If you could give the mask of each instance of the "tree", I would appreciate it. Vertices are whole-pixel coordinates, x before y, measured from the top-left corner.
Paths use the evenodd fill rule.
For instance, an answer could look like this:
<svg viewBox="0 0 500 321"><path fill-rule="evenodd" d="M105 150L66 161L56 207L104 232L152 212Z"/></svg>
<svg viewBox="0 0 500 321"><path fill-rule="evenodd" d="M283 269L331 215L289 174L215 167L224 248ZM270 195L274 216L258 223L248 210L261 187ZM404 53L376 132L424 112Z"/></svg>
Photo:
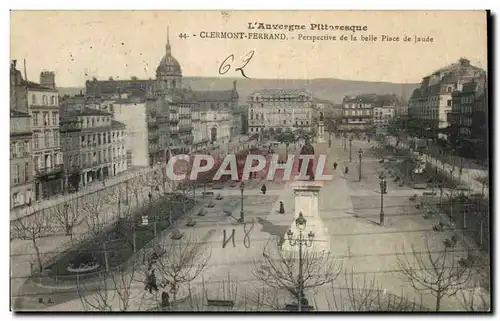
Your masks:
<svg viewBox="0 0 500 321"><path fill-rule="evenodd" d="M355 272L348 273L345 269L345 287L336 288L332 282L330 291L334 302L330 302L329 296L326 298L328 305L331 310L344 311L368 312L381 311L387 312L420 311L425 310L422 306L414 301L407 298L402 290L400 295L394 295L381 288L377 283L375 277L370 280L366 279L368 275L364 274L362 284L358 284L354 279Z"/></svg>
<svg viewBox="0 0 500 321"><path fill-rule="evenodd" d="M38 265L39 271L42 272L43 270L43 264L41 255L40 250L38 244L38 240L53 231L53 227L47 214L46 210L41 210L39 211L33 212L11 223L13 232L15 237L23 240L27 240L31 241L32 245L35 250L36 254L36 258ZM31 212L32 211L29 206L27 210Z"/></svg>
<svg viewBox="0 0 500 321"><path fill-rule="evenodd" d="M277 239L266 244L262 253L264 263L254 262L254 274L257 279L262 282L268 287L278 290L286 290L299 303L304 294L299 292L300 287L305 292L329 283L334 281L340 273L342 265L340 261L336 261L328 251L316 252L308 250L303 251L301 261L296 251L287 251L281 250L279 244L280 240ZM300 278L299 271L299 266L302 261L302 278Z"/></svg>
<svg viewBox="0 0 500 321"><path fill-rule="evenodd" d="M480 286L479 281L475 280L472 287L468 288L461 289L460 292L461 306L467 311L474 312L478 312L480 311L485 312L490 311L491 307L490 297L490 289L485 289Z"/></svg>
<svg viewBox="0 0 500 321"><path fill-rule="evenodd" d="M122 269L119 267L99 274L97 282L86 283L77 279L77 291L83 307L84 311L99 311L104 312L119 311L121 312L135 310L139 310L143 301L144 293L141 288L143 284L139 283L138 288L136 283L140 269L138 263L134 262L130 266L126 266ZM133 306L133 302L139 302L139 306ZM137 291L132 290L137 289Z"/></svg>
<svg viewBox="0 0 500 321"><path fill-rule="evenodd" d="M481 194L484 198L485 192L485 188L488 187L489 187L489 177L487 176L480 176L476 177L476 179L478 182L482 184L482 189Z"/></svg>
<svg viewBox="0 0 500 321"><path fill-rule="evenodd" d="M106 200L108 200L108 194L105 193L105 191L98 191L87 195L82 198L82 210L86 212L87 214L83 220L86 224L90 233L97 235L102 231L107 222L106 215L101 215L105 210Z"/></svg>
<svg viewBox="0 0 500 321"><path fill-rule="evenodd" d="M205 244L197 242L190 237L183 237L177 241L171 238L166 239L162 244L155 246L154 250L150 255L147 262L150 268L158 272L158 278L160 281L160 288L168 288L175 301L180 290L187 290L180 287L196 279L206 267L210 259L211 251Z"/></svg>
<svg viewBox="0 0 500 321"><path fill-rule="evenodd" d="M467 266L460 264L455 251L445 246L442 251L433 251L430 247L429 242L426 238L424 251L417 251L413 245L411 258L408 259L403 247L403 254L397 253L398 265L402 273L416 291L429 291L436 299L435 312L440 310L443 297L452 297L470 281L470 270Z"/></svg>
<svg viewBox="0 0 500 321"><path fill-rule="evenodd" d="M74 227L80 223L80 216L81 212L79 209L79 202L78 198L73 198L70 196L65 202L56 205L51 208L51 216L54 220L57 225L62 227L65 231L65 235L70 237L70 241L73 242L73 234Z"/></svg>
<svg viewBox="0 0 500 321"><path fill-rule="evenodd" d="M112 204L117 204L117 211L116 209L118 220L122 217L127 218L130 214L131 207L129 203L123 201L127 199L126 195L127 191L126 186L122 184L117 184L107 189L106 198L105 203Z"/></svg>
<svg viewBox="0 0 500 321"><path fill-rule="evenodd" d="M136 203L137 207L140 207L140 197L141 197L147 182L145 176L141 175L139 175L127 181L126 182L126 189L135 196ZM128 201L128 196L127 198L127 203Z"/></svg>

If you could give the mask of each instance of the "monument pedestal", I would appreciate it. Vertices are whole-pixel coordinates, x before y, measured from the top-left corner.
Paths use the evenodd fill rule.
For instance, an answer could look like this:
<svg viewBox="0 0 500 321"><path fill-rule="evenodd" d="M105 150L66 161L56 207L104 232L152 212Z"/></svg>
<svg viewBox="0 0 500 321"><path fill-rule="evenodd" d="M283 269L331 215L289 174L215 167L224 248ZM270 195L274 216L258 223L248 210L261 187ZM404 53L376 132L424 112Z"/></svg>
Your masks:
<svg viewBox="0 0 500 321"><path fill-rule="evenodd" d="M299 213L302 213L304 218L307 220L305 230L302 232L303 238L307 240L309 232L314 232L313 244L311 247L303 246L303 251L309 251L322 252L320 251L330 252L330 239L327 231L319 215L319 192L323 185L323 183L319 181L295 181L291 187L293 188L295 196L295 217L289 229L293 232L293 239L298 239L300 234L299 230L297 228L295 220L299 217ZM285 232L282 250L289 251L298 251L299 247L298 244L292 247Z"/></svg>

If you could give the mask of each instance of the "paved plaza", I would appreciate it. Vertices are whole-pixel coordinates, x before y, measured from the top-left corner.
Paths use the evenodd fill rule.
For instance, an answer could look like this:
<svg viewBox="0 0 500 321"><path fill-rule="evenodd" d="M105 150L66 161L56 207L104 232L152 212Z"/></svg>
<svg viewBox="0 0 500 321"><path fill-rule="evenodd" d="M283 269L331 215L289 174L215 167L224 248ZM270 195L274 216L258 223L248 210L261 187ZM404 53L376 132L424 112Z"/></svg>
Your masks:
<svg viewBox="0 0 500 321"><path fill-rule="evenodd" d="M435 217L425 219L409 198L416 191L388 180L388 194L384 196L385 225L379 226L380 201L379 174L382 169L381 164L366 152L367 157L362 159L362 180L358 181L358 158L354 151L370 149L372 145L364 141L353 141L353 160L349 163L349 147L344 151L341 140L333 140L331 149L327 144L315 145L317 155L323 153L328 154L326 173L333 175L333 180L325 182L319 196L319 213L327 232L327 237L314 242L327 242L335 260L342 264L343 269L333 284L329 284L308 293L308 297L318 310L335 310L350 309L345 307L332 307L333 295L342 295L347 283L353 281L362 283L363 278L375 279L380 290L400 296L403 289L405 297L415 300L432 310L436 300L428 294L417 293L403 277L399 267L396 253L410 252L411 247L423 250L426 239L435 251L443 251L443 242L450 234L446 232L436 232L431 228L440 220ZM255 273L263 264L262 250L274 237L286 242L285 235L294 220L294 195L290 182L266 183L268 190L265 196L259 191L262 183L258 180L245 185L243 201L244 225L237 222L240 217L241 203L239 185L212 191L222 196L222 200L213 200L214 206L210 208L206 207L209 197L200 200L200 205L176 222L176 226L184 236L182 240L202 243L210 257L207 265L195 280L179 287L178 298L190 293L204 292L206 297L222 300L227 299L227 293L221 290L221 285L229 279L238 286L239 293L257 291L264 286L255 278ZM18 293L13 296L23 296L23 309L72 310L83 310L82 301L74 288L65 289L59 294L51 294L55 289L46 288L46 294ZM154 308L159 303L159 294L150 294L143 290L145 275L141 274L130 288L134 294L130 310L145 310ZM28 274L27 261L33 251L27 241L22 241L12 252L13 270L16 274L11 281L21 283ZM442 311L454 311L463 309L457 297L444 297L441 307ZM175 241L170 238L173 230L167 230L158 237L157 244L167 244ZM458 243L453 250L462 258L467 255L462 245ZM42 249L53 242L48 238L40 241ZM43 297L45 303L50 297L52 304L38 304L38 297ZM279 201L284 203L285 213L279 214ZM349 174L343 174L344 166L349 166ZM195 226L187 226L188 221L196 221ZM333 161L339 164L337 170L333 170ZM203 216L198 215L201 210L205 211ZM230 237L234 232L234 242Z"/></svg>

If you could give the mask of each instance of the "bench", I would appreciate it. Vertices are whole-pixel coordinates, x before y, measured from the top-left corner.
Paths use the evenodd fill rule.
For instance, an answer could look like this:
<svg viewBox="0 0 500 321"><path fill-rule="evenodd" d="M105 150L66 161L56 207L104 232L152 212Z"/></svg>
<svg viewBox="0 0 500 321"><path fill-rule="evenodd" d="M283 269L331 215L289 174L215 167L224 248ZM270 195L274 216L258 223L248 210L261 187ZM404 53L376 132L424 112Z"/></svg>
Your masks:
<svg viewBox="0 0 500 321"><path fill-rule="evenodd" d="M233 300L221 300L207 299L207 304L208 306L225 307L234 307L234 305L235 305Z"/></svg>
<svg viewBox="0 0 500 321"><path fill-rule="evenodd" d="M293 312L298 311L298 304L286 304L285 306L285 310ZM314 309L313 306L309 305L302 305L301 307L302 311L306 312L315 310Z"/></svg>
<svg viewBox="0 0 500 321"><path fill-rule="evenodd" d="M215 193L211 191L209 192L202 192L202 195L205 196L213 196L214 194Z"/></svg>

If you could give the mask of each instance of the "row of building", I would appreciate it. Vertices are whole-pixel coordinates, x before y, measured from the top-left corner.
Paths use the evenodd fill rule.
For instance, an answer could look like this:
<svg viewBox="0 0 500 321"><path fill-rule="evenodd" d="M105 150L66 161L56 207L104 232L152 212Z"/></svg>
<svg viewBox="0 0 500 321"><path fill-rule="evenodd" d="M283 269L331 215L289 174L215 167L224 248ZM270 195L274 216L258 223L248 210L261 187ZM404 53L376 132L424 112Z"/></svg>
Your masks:
<svg viewBox="0 0 500 321"><path fill-rule="evenodd" d="M96 79L86 82L86 94L59 97L53 72L41 72L40 83L29 82L16 67L16 61L12 62L10 70L11 88L10 120L11 124L10 162L11 166L11 208L25 205L60 194L64 191L70 192L95 181L118 175L132 167L143 167L166 161L171 155L181 153L206 152L223 147L242 131L242 117L238 107L238 94L235 81L233 87L225 91L193 91L182 86L182 72L179 62L172 56L170 44L167 37L166 51L156 71L156 80L100 81Z"/></svg>
<svg viewBox="0 0 500 321"><path fill-rule="evenodd" d="M444 67L423 78L418 89L414 90L409 101L408 129L421 136L441 141L444 144L465 156L481 159L487 159L488 141L488 97L487 74L485 70L474 66L466 58L462 58L457 62Z"/></svg>

